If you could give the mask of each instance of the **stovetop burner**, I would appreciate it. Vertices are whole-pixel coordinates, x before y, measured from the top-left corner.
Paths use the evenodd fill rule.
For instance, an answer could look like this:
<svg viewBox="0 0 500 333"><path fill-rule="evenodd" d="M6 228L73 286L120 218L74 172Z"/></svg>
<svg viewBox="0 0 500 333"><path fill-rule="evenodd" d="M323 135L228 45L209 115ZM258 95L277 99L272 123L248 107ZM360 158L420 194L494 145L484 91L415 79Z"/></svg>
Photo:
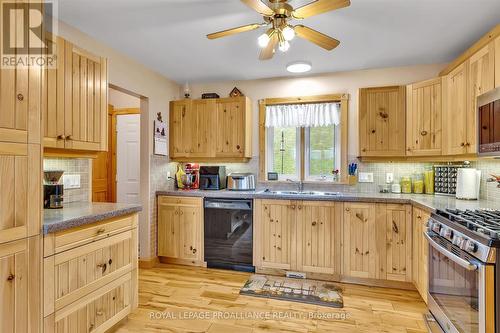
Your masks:
<svg viewBox="0 0 500 333"><path fill-rule="evenodd" d="M453 222L457 223L465 227L469 230L473 231L493 240L500 240L500 210L486 210L488 209L471 210L447 209L444 211L438 209L437 214L442 216Z"/></svg>

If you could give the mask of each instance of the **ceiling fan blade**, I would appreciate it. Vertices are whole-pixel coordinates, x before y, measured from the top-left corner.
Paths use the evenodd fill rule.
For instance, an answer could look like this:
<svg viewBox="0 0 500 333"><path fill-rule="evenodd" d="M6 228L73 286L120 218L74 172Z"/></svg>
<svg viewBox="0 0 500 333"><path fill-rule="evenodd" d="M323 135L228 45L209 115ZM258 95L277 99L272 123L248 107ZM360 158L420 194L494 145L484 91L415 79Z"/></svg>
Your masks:
<svg viewBox="0 0 500 333"><path fill-rule="evenodd" d="M249 31L254 30L259 28L263 25L261 24L249 24L251 25L247 25L234 28L206 35L208 39L215 39L231 35Z"/></svg>
<svg viewBox="0 0 500 333"><path fill-rule="evenodd" d="M298 25L294 28L297 35L298 36L311 42L329 51L337 47L340 43L339 41L333 38L319 32L308 27L302 25Z"/></svg>
<svg viewBox="0 0 500 333"><path fill-rule="evenodd" d="M272 16L275 14L274 11L260 0L241 0L241 2L242 2L262 15L267 16Z"/></svg>
<svg viewBox="0 0 500 333"><path fill-rule="evenodd" d="M292 14L294 18L301 19L307 18L309 17L349 6L350 6L350 0L317 0L313 2L298 8L294 10Z"/></svg>
<svg viewBox="0 0 500 333"><path fill-rule="evenodd" d="M273 33L266 48L262 49L262 50L259 57L260 60L267 60L272 59L275 53L275 48L277 45L279 41L278 35L275 33Z"/></svg>

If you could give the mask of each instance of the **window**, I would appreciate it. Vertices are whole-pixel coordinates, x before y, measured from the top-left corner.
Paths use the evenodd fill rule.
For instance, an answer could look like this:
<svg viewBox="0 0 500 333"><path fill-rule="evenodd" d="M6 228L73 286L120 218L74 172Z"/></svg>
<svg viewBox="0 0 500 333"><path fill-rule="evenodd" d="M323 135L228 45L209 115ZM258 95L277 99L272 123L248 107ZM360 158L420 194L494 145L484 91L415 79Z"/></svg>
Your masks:
<svg viewBox="0 0 500 333"><path fill-rule="evenodd" d="M261 160L261 169L265 175L260 180L267 180L267 172L277 172L279 181L284 181L288 179L310 181L341 181L346 179L342 177L346 168L347 151L345 151L346 143L342 144L342 138L346 138L347 122L341 119L347 119L347 98L339 98L340 102L336 101L325 101L321 100L316 103L297 103L286 104L281 102L289 99L273 99L271 104L265 99L261 105L260 114L261 130L265 131L260 144L265 146L265 155ZM343 108L341 103L345 103Z"/></svg>

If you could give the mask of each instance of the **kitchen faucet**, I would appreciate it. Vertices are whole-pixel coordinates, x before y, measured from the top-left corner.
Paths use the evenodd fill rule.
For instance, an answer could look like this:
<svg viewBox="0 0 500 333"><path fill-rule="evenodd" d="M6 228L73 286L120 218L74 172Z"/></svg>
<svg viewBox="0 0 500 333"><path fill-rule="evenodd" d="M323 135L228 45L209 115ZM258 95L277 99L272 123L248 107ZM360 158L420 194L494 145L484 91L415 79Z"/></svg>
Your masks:
<svg viewBox="0 0 500 333"><path fill-rule="evenodd" d="M286 181L297 184L298 188L298 192L303 192L304 188L304 182L302 180L298 181L297 181L290 179L286 179Z"/></svg>

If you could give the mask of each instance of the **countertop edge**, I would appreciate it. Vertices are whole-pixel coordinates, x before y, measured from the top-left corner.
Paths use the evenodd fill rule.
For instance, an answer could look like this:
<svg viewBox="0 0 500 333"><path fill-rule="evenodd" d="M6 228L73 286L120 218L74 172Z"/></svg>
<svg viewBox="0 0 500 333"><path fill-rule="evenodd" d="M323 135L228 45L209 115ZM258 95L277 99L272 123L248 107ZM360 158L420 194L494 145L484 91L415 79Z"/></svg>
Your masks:
<svg viewBox="0 0 500 333"><path fill-rule="evenodd" d="M60 222L47 224L43 224L43 234L46 235L47 234L65 230L84 225L102 221L104 220L122 216L142 211L142 206L138 205L139 206L134 206L112 210L107 212L73 218L64 220Z"/></svg>

